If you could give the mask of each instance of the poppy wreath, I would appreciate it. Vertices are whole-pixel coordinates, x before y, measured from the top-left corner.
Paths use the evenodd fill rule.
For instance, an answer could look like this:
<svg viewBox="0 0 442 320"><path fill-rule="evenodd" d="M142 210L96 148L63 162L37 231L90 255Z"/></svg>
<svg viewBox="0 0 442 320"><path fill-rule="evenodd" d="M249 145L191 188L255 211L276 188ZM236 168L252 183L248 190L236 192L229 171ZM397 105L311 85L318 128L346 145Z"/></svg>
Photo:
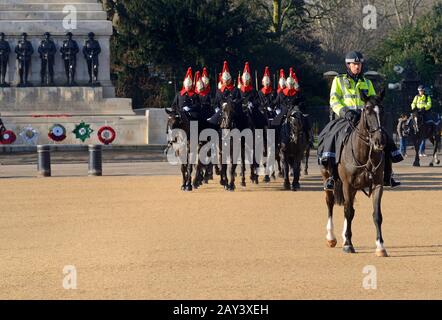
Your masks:
<svg viewBox="0 0 442 320"><path fill-rule="evenodd" d="M102 126L98 131L98 138L100 141L102 143L106 145L110 144L114 141L116 137L116 133L114 129L112 127L108 126Z"/></svg>
<svg viewBox="0 0 442 320"><path fill-rule="evenodd" d="M65 127L60 124L54 124L50 129L48 135L49 138L54 141L58 142L62 141L66 139L66 131Z"/></svg>
<svg viewBox="0 0 442 320"><path fill-rule="evenodd" d="M5 145L14 143L16 139L16 136L14 132L10 130L4 130L0 135L0 143Z"/></svg>

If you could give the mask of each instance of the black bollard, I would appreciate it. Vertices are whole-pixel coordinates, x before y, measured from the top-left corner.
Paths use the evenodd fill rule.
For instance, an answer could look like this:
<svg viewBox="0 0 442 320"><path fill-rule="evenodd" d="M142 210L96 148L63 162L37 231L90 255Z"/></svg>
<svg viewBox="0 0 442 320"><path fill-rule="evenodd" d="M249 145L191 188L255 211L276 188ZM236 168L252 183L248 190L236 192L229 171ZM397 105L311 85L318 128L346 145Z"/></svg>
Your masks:
<svg viewBox="0 0 442 320"><path fill-rule="evenodd" d="M48 145L38 145L37 148L38 158L38 162L37 169L39 178L40 177L50 177L51 175L51 167L50 150L50 146Z"/></svg>
<svg viewBox="0 0 442 320"><path fill-rule="evenodd" d="M102 146L100 145L89 145L89 164L88 175L91 176L102 176Z"/></svg>

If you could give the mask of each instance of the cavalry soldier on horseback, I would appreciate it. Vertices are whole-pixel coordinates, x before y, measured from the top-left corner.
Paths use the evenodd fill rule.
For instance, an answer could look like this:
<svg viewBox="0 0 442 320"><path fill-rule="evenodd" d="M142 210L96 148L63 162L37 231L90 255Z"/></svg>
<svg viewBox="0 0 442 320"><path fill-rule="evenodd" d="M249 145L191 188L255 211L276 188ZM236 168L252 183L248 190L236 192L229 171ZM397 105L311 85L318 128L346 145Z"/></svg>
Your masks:
<svg viewBox="0 0 442 320"><path fill-rule="evenodd" d="M252 84L252 79L248 61L246 62L243 73L241 77L240 93L243 111L249 110L253 124L254 128L264 129L267 125L267 120L263 113L260 110L260 100L259 96L257 92L254 88Z"/></svg>
<svg viewBox="0 0 442 320"><path fill-rule="evenodd" d="M212 107L210 92L210 82L207 70L204 66L201 76L199 70L195 76L195 92L199 97L201 105L201 113L202 119L206 119L210 117L215 113Z"/></svg>
<svg viewBox="0 0 442 320"><path fill-rule="evenodd" d="M347 73L336 76L332 84L330 95L330 106L338 118L330 122L324 129L319 136L318 156L319 163L328 169L331 175L326 181L324 185L324 190L333 190L335 185L335 181L338 177L337 168L340 158L340 152L346 138L354 126L359 122L361 110L365 104L361 97L360 90L367 96L375 96L376 92L371 81L365 78L362 74L364 59L361 53L353 51L346 55L345 62L346 63ZM394 142L391 136L387 134L387 147L385 151L385 160L384 185L394 187L399 186L400 182L394 180L392 176L392 162L396 163L402 161L403 157Z"/></svg>
<svg viewBox="0 0 442 320"><path fill-rule="evenodd" d="M201 108L201 104L199 95L195 93L192 72L192 68L189 67L183 82L183 87L181 91L177 93L174 100L172 104L172 109L174 113L184 115L190 120L199 120Z"/></svg>
<svg viewBox="0 0 442 320"><path fill-rule="evenodd" d="M266 116L267 120L267 126L269 119L273 119L274 115L273 107L275 99L275 94L273 90L270 75L269 67L266 67L264 73L262 80L262 87L258 94L260 107L260 111Z"/></svg>
<svg viewBox="0 0 442 320"><path fill-rule="evenodd" d="M299 82L292 68L290 68L289 76L286 80L286 87L278 95L275 102L276 106L280 111L275 118L272 123L272 125L277 126L283 126L283 122L289 114L293 114L297 113L302 121L305 135L308 141L307 140L308 145L312 140L310 127L309 122L303 114L301 108L301 104L304 102L300 94L300 89ZM281 133L281 144L287 144L288 140L288 136L287 131L282 128Z"/></svg>
<svg viewBox="0 0 442 320"><path fill-rule="evenodd" d="M210 118L207 120L211 123L218 126L221 116L221 107L223 103L229 100L236 106L240 101L241 97L238 89L234 86L232 77L229 71L227 61L225 61L223 66L223 70L221 74L221 80L219 88L216 93L215 100L213 104L216 113Z"/></svg>

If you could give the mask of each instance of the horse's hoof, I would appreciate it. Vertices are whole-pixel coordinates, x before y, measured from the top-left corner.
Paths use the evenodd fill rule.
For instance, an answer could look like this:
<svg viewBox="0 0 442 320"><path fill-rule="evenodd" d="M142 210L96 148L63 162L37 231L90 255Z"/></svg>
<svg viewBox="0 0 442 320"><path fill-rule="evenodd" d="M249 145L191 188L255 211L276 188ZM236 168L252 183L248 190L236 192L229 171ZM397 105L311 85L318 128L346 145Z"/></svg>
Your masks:
<svg viewBox="0 0 442 320"><path fill-rule="evenodd" d="M307 176L308 175L308 171L306 170L304 170L304 175Z"/></svg>
<svg viewBox="0 0 442 320"><path fill-rule="evenodd" d="M193 189L191 185L189 185L185 187L185 191L192 191Z"/></svg>
<svg viewBox="0 0 442 320"><path fill-rule="evenodd" d="M228 188L228 191L234 191L236 188L234 184L230 184Z"/></svg>
<svg viewBox="0 0 442 320"><path fill-rule="evenodd" d="M335 239L331 240L327 240L327 245L329 248L333 248L336 247L337 243L337 240Z"/></svg>
<svg viewBox="0 0 442 320"><path fill-rule="evenodd" d="M354 253L356 252L353 246L347 245L343 247L343 251L346 253Z"/></svg>
<svg viewBox="0 0 442 320"><path fill-rule="evenodd" d="M244 181L242 181L241 184L242 187L246 187L246 182Z"/></svg>
<svg viewBox="0 0 442 320"><path fill-rule="evenodd" d="M376 252L376 256L379 257L388 257L387 251L384 249L382 249L378 250L377 248Z"/></svg>
<svg viewBox="0 0 442 320"><path fill-rule="evenodd" d="M276 180L276 175L273 173L271 176L273 179L274 180Z"/></svg>
<svg viewBox="0 0 442 320"><path fill-rule="evenodd" d="M431 167L433 167L434 166L432 162L428 165Z"/></svg>
<svg viewBox="0 0 442 320"><path fill-rule="evenodd" d="M420 163L414 162L413 165L415 167L420 167Z"/></svg>
<svg viewBox="0 0 442 320"><path fill-rule="evenodd" d="M291 190L291 186L290 183L284 183L284 189L287 190Z"/></svg>
<svg viewBox="0 0 442 320"><path fill-rule="evenodd" d="M266 175L263 180L264 183L269 183L271 181L269 176L267 175Z"/></svg>
<svg viewBox="0 0 442 320"><path fill-rule="evenodd" d="M300 184L298 183L296 183L291 186L292 191L296 191L300 189Z"/></svg>
<svg viewBox="0 0 442 320"><path fill-rule="evenodd" d="M224 180L220 180L220 185L225 186L226 185L226 181Z"/></svg>
<svg viewBox="0 0 442 320"><path fill-rule="evenodd" d="M186 187L184 183L181 187L181 191L182 189L184 191Z"/></svg>

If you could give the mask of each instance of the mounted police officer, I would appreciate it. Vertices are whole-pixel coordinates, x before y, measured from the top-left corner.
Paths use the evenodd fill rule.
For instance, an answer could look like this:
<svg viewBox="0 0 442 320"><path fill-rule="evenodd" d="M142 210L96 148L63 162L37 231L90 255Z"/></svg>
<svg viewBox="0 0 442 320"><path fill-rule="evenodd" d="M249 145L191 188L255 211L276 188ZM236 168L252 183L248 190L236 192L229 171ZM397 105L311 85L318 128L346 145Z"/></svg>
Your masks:
<svg viewBox="0 0 442 320"><path fill-rule="evenodd" d="M76 65L76 56L80 50L76 41L72 39L74 35L70 32L68 32L60 50L64 63L67 80L67 85L69 86L76 85L75 81Z"/></svg>
<svg viewBox="0 0 442 320"><path fill-rule="evenodd" d="M34 51L33 47L30 41L27 40L27 33L22 33L22 39L18 41L18 43L15 48L15 52L17 55L19 74L20 78L20 82L18 86L29 86L28 79L29 72L31 65L31 61L32 55Z"/></svg>
<svg viewBox="0 0 442 320"><path fill-rule="evenodd" d="M0 79L0 87L5 87L10 85L5 81L6 77L7 69L8 65L9 55L11 51L9 43L5 39L5 34L2 32L0 32L0 66L1 70Z"/></svg>
<svg viewBox="0 0 442 320"><path fill-rule="evenodd" d="M54 41L50 38L51 36L49 32L44 33L45 39L41 42L38 51L41 61L41 70L40 74L41 78L41 85L47 84L54 85L54 65L55 61L56 47Z"/></svg>
<svg viewBox="0 0 442 320"><path fill-rule="evenodd" d="M362 75L364 59L360 52L352 51L346 55L345 61L347 70L347 73L336 76L332 84L330 95L330 106L338 118L332 121L324 128L319 137L318 156L319 163L328 169L331 175L326 181L324 185L324 190L334 190L335 181L338 177L337 166L340 160L340 151L346 137L354 126L359 122L361 110L365 104L360 96L360 90L367 96L375 96L376 94L374 87L371 81ZM400 182L395 181L392 176L392 162L401 162L403 158L401 154L390 135L387 135L388 139L385 155L384 185L394 187L399 186Z"/></svg>

